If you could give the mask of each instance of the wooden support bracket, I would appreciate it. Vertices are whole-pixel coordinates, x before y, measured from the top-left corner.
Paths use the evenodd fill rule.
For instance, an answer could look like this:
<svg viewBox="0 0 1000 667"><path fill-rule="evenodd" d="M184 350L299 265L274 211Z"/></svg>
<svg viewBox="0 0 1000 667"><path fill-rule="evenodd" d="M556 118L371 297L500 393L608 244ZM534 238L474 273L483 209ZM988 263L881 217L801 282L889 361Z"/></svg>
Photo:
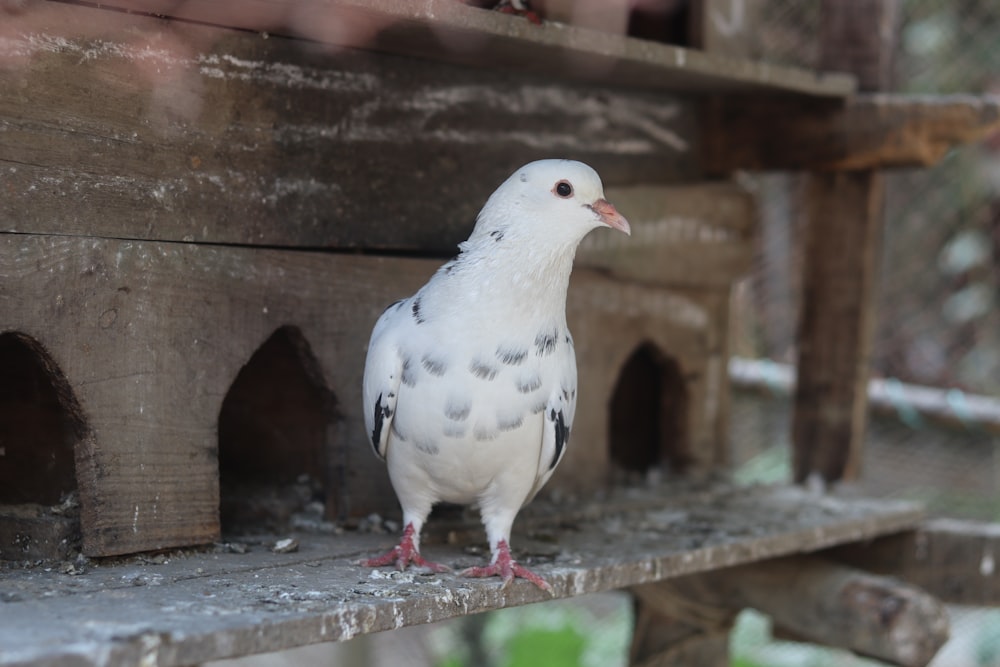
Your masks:
<svg viewBox="0 0 1000 667"><path fill-rule="evenodd" d="M871 574L815 556L798 556L768 561L631 588L643 604L668 617L683 618L711 632L729 626L740 609L752 607L770 616L777 628L799 638L834 647L844 648L894 664L915 667L926 665L948 638L948 618L943 604L923 590L895 579Z"/></svg>
<svg viewBox="0 0 1000 667"><path fill-rule="evenodd" d="M1000 579L997 560L1000 556L1000 524L950 519L937 519L926 522L920 529L878 539L866 544L856 544L834 550L831 555L838 560L880 573L896 576L918 585L947 603L981 606L1000 606Z"/></svg>
<svg viewBox="0 0 1000 667"><path fill-rule="evenodd" d="M787 97L748 98L736 97L716 97L706 102L703 141L705 166L709 172L723 174L738 170L792 170L835 171L925 167L935 165L955 146L976 141L1000 129L1000 96L971 96L967 95L919 96L888 94L860 94L845 103L826 103Z"/></svg>

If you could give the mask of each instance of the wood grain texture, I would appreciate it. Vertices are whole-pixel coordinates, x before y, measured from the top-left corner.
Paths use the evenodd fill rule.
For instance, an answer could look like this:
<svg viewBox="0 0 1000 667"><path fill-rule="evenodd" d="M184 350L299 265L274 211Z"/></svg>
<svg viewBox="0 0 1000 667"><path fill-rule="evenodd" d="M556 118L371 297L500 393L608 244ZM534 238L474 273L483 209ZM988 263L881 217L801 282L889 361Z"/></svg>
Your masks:
<svg viewBox="0 0 1000 667"><path fill-rule="evenodd" d="M116 13L56 3L57 15L41 25L29 24L0 47L18 56L14 66L0 69L0 190L0 230L135 239L284 246L394 249L449 256L470 231L480 207L496 186L524 162L545 157L573 157L594 165L608 185L690 179L697 169L692 104L669 96L488 69L475 69L357 50L324 51L304 41L135 16L128 31L116 25L86 36L64 35L67 20L83 26ZM193 43L187 52L157 48L156 37L178 33Z"/></svg>
<svg viewBox="0 0 1000 667"><path fill-rule="evenodd" d="M551 21L539 27L523 19L474 8L449 0L426 0L402 3L395 0L331 0L304 10L291 0L254 0L236 5L229 0L211 0L195 3L150 4L141 0L114 0L102 6L175 17L196 22L254 30L267 29L298 33L323 43L376 50L479 67L513 69L519 72L567 78L592 84L636 87L683 93L734 92L792 92L810 96L842 97L854 91L854 78L834 71L820 74L808 70L725 57L650 41L623 37L627 25L607 20L589 29Z"/></svg>
<svg viewBox="0 0 1000 667"><path fill-rule="evenodd" d="M740 169L757 170L808 170L829 171L929 167L943 159L948 151L961 144L975 142L1000 128L1000 97L956 95L930 97L888 94L862 94L852 98L845 104L820 104L784 97L734 101L730 98L716 98L705 104L706 120L701 126L704 166L708 172L724 174Z"/></svg>
<svg viewBox="0 0 1000 667"><path fill-rule="evenodd" d="M350 533L337 536L299 534L300 551L290 554L273 554L265 543L244 554L210 553L173 554L163 565L136 560L119 566L95 566L79 577L65 577L32 570L5 574L0 639L0 665L64 667L86 665L145 664L173 667L327 641L342 641L358 635L550 599L550 595L521 580L502 590L495 581L470 579L453 574L429 577L360 568L355 561L392 545L398 536ZM910 528L920 521L921 511L911 504L882 500L818 498L796 488L715 488L678 482L661 489L635 488L560 505L532 504L515 525L514 553L550 581L558 598L621 588L851 542ZM475 539L447 544L427 541L424 554L459 568L481 562L464 548L484 543L480 527L474 525ZM89 619L87 623L51 622L55 619Z"/></svg>
<svg viewBox="0 0 1000 667"><path fill-rule="evenodd" d="M347 406L359 406L364 347L373 323L385 304L418 286L434 268L425 262L178 244L13 235L0 235L0 273L4 274L2 330L18 330L42 342L63 371L82 408L92 437L79 443L76 456L85 552L98 556L212 541L218 537L217 423L223 399L241 367L274 331L285 324L297 325L319 359L328 388ZM384 477L382 466L366 450L361 417L353 410L347 418L349 439L360 454L352 459L344 488L330 490L359 513L384 508L392 497L387 484L373 484L370 479Z"/></svg>

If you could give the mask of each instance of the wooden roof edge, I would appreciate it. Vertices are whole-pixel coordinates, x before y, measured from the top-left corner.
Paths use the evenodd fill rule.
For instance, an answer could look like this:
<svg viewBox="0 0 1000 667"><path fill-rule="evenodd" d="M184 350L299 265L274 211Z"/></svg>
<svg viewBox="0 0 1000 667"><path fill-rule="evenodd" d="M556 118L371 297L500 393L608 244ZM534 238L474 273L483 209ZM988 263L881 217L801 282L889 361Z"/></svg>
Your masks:
<svg viewBox="0 0 1000 667"><path fill-rule="evenodd" d="M742 92L785 93L831 99L843 98L857 90L856 79L851 75L752 61L550 21L537 25L519 17L475 8L454 0L326 0L304 9L289 0L208 0L165 7L151 0L112 0L98 3L73 0L53 1L222 27L285 34L329 45L373 50L473 66L515 70L588 82L696 94Z"/></svg>

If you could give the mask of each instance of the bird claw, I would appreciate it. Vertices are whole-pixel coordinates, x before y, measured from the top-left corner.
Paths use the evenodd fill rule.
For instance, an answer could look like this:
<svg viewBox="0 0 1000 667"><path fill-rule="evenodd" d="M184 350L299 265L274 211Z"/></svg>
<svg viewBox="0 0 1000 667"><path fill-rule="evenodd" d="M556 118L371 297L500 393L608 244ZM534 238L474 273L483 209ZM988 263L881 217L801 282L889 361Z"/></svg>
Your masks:
<svg viewBox="0 0 1000 667"><path fill-rule="evenodd" d="M398 571L404 571L410 563L416 570L427 573L451 572L451 567L424 559L416 548L413 541L414 530L412 525L407 525L401 543L382 556L360 561L360 565L368 567L384 567L393 563Z"/></svg>
<svg viewBox="0 0 1000 667"><path fill-rule="evenodd" d="M502 577L501 589L506 589L515 578L519 577L527 580L553 596L554 592L550 584L543 578L515 562L510 554L509 547L505 541L501 540L497 547L497 557L491 565L471 567L464 570L459 575L478 578L485 577L498 576Z"/></svg>
<svg viewBox="0 0 1000 667"><path fill-rule="evenodd" d="M523 17L533 24L538 25L542 25L542 20L539 14L527 7L527 3L523 3L524 9L517 6L509 0L505 0L496 7L497 12L514 15Z"/></svg>

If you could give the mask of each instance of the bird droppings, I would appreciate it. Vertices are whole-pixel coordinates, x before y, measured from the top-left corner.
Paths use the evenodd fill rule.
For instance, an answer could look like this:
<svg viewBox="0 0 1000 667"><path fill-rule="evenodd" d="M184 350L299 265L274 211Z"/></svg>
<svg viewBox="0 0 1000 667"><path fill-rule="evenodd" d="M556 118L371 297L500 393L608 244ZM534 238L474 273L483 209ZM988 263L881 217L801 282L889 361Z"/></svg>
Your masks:
<svg viewBox="0 0 1000 667"><path fill-rule="evenodd" d="M293 538L285 538L274 543L271 550L276 553L292 553L298 551L299 547L298 541Z"/></svg>

